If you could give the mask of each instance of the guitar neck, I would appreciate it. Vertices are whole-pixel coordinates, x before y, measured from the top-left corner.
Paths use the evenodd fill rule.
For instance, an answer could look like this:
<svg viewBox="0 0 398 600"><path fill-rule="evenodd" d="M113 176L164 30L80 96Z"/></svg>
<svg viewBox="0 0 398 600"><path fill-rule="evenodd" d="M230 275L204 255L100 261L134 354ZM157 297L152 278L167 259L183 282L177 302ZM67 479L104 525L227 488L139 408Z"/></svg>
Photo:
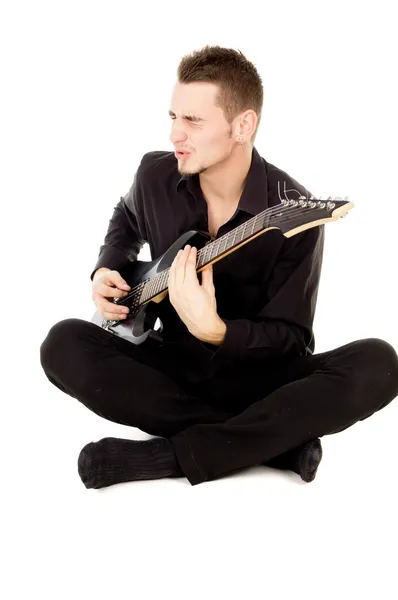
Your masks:
<svg viewBox="0 0 398 600"><path fill-rule="evenodd" d="M298 200L282 200L281 204L263 211L219 238L210 242L197 252L196 273L202 271L208 264L212 264L223 258L270 229L279 229L285 237L290 237L308 229L342 217L355 205L345 200L325 201L313 199L309 200L302 197ZM168 289L168 283L169 267L145 282L142 291L141 300L142 304L164 291Z"/></svg>

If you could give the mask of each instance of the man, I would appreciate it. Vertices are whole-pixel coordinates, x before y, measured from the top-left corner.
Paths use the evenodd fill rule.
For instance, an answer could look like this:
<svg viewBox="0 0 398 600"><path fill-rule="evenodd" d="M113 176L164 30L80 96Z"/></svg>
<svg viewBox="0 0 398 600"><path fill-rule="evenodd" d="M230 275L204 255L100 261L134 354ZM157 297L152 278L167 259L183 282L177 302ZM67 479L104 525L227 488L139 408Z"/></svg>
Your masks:
<svg viewBox="0 0 398 600"><path fill-rule="evenodd" d="M386 406L398 393L398 357L393 347L385 341L371 338L356 341L322 354L313 354L315 343L312 329L322 262L324 229L321 225L286 239L279 230L270 230L196 275L196 248L185 247L174 260L169 272L168 297L159 304L159 315L164 325L164 340L160 346L135 345L91 323L69 318L54 325L41 346L41 363L49 381L106 419L140 428L155 437L145 441L108 438L87 444L80 452L77 469L86 488L98 488L125 481L184 476L194 485L252 465L263 464L297 472L305 482L313 481L322 456L320 437L341 431ZM264 160L253 146L263 106L263 85L254 65L236 50L208 46L181 59L169 111L174 152L156 151L144 155L129 192L116 206L93 274L93 299L101 316L114 320L126 318L122 307L110 301L128 293L123 273L147 241L153 259L160 257L180 235L192 229L204 231L217 238L285 198L309 197L309 192L285 172Z"/></svg>

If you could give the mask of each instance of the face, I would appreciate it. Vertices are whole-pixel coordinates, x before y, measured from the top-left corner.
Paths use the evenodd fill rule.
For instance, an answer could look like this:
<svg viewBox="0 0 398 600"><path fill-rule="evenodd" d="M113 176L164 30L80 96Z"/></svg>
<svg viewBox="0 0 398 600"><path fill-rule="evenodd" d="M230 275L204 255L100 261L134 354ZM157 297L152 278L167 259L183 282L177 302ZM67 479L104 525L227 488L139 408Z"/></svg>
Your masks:
<svg viewBox="0 0 398 600"><path fill-rule="evenodd" d="M217 90L216 84L200 82L185 84L177 82L173 90L170 109L171 127L171 133L170 138L175 150L185 150L191 153L177 159L179 174L195 174L205 172L210 168L228 159L236 143L234 132L234 123L229 125L221 108L215 105Z"/></svg>

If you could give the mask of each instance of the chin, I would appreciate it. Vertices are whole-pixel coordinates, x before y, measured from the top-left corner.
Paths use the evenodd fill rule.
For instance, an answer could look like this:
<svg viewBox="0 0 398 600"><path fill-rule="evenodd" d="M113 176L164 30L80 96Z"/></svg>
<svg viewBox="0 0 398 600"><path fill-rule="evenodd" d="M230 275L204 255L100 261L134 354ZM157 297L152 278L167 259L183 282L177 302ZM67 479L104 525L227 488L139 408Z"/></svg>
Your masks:
<svg viewBox="0 0 398 600"><path fill-rule="evenodd" d="M194 167L192 168L186 168L178 166L178 170L181 175L194 175L201 171Z"/></svg>
<svg viewBox="0 0 398 600"><path fill-rule="evenodd" d="M192 176L200 174L208 170L209 166L200 166L193 164L192 166L183 164L180 164L180 162L177 158L177 168L180 175L190 175Z"/></svg>
<svg viewBox="0 0 398 600"><path fill-rule="evenodd" d="M180 168L179 169L180 173L182 174L191 175L195 175L200 174L204 172L209 168L207 167L206 167L198 165L193 165L192 167Z"/></svg>

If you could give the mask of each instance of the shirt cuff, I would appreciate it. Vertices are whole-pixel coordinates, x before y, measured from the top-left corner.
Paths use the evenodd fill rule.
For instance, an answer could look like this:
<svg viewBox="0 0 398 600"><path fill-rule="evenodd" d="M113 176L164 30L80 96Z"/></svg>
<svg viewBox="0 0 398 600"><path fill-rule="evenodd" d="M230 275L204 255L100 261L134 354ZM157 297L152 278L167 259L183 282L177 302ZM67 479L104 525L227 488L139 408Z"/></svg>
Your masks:
<svg viewBox="0 0 398 600"><path fill-rule="evenodd" d="M223 365L239 359L244 355L249 334L249 319L243 319L231 320L229 319L222 319L226 325L226 331L224 339L221 345L219 346L205 342L201 342L203 347L207 350L212 353L211 360L215 365Z"/></svg>
<svg viewBox="0 0 398 600"><path fill-rule="evenodd" d="M125 255L123 251L113 246L102 246L100 249L100 254L96 265L90 276L92 282L95 271L103 267L118 271L120 274L122 270L129 262Z"/></svg>

